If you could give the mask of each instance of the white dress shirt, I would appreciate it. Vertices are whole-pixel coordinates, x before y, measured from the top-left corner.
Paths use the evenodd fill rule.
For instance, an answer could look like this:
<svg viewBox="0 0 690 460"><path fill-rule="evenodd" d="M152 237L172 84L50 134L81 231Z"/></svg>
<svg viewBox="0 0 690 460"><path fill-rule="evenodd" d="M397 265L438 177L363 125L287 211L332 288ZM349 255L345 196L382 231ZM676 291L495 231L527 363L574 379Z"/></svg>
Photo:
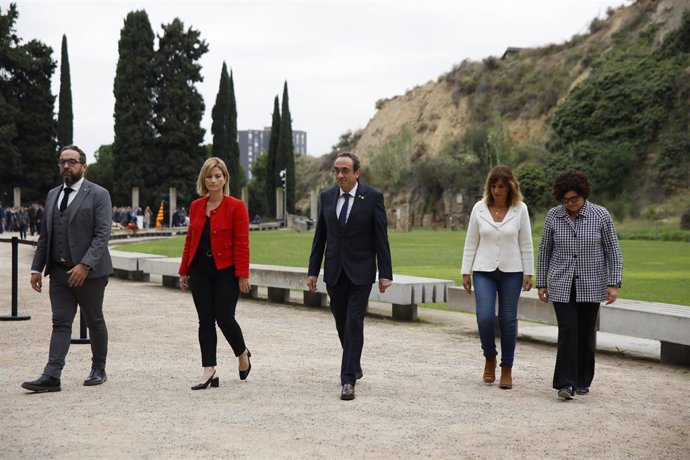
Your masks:
<svg viewBox="0 0 690 460"><path fill-rule="evenodd" d="M68 196L67 207L72 203L81 187L85 178L82 176L76 183L69 187L73 190ZM63 187L59 193L57 202L59 207L64 195L64 189L68 186L65 184L63 184Z"/></svg>
<svg viewBox="0 0 690 460"><path fill-rule="evenodd" d="M346 222L350 214L354 201L354 197L356 196L356 192L358 187L358 183L355 183L354 187L348 192L347 192L350 196L348 203L348 207L346 217ZM345 200L343 196L346 192L341 189L339 191L339 196L338 201L336 207L336 218L338 218L340 214L340 210L341 210Z"/></svg>

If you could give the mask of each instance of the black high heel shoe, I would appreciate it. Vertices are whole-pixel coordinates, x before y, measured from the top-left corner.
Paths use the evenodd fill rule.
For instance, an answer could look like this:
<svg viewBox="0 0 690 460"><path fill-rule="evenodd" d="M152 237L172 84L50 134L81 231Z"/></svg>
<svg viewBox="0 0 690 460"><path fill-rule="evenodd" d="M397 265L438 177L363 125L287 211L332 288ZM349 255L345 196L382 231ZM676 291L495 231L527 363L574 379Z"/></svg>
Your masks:
<svg viewBox="0 0 690 460"><path fill-rule="evenodd" d="M249 365L247 369L245 370L239 370L239 376L241 380L246 380L251 370L251 363L250 359L251 355L251 353L247 348L247 357Z"/></svg>
<svg viewBox="0 0 690 460"><path fill-rule="evenodd" d="M192 390L197 390L206 389L209 385L209 383L212 388L218 388L219 386L219 378L215 376L215 371L213 374L206 382L202 383L196 385L191 387Z"/></svg>

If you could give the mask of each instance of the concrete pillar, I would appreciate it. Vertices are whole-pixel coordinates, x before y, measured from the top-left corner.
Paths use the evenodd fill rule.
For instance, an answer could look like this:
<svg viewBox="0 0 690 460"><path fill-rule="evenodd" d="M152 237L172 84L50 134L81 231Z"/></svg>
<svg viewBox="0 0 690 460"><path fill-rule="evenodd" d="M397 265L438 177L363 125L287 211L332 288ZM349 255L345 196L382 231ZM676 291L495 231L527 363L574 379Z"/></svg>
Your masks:
<svg viewBox="0 0 690 460"><path fill-rule="evenodd" d="M21 188L19 187L14 187L14 197L13 195L14 202L13 207L17 208L21 207Z"/></svg>
<svg viewBox="0 0 690 460"><path fill-rule="evenodd" d="M169 204L170 202L169 211L169 227L172 227L172 218L174 211L177 207L177 197L176 188L174 187L170 187L169 190Z"/></svg>
<svg viewBox="0 0 690 460"><path fill-rule="evenodd" d="M139 193L139 187L134 186L136 187L132 187L131 198L132 203L131 205L133 209L137 209L139 206L139 198L140 200Z"/></svg>
<svg viewBox="0 0 690 460"><path fill-rule="evenodd" d="M313 221L316 222L318 218L318 191L314 189L310 191L310 216Z"/></svg>
<svg viewBox="0 0 690 460"><path fill-rule="evenodd" d="M284 193L282 187L278 187L280 188L276 188L276 216L275 216L277 220L282 220L285 218L284 199Z"/></svg>

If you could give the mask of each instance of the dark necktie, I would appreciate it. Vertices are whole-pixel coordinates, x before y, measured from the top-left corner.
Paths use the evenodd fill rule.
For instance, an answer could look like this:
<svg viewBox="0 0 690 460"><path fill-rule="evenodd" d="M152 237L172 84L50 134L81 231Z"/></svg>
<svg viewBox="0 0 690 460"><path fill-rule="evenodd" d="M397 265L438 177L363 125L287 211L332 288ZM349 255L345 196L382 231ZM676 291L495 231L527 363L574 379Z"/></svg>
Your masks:
<svg viewBox="0 0 690 460"><path fill-rule="evenodd" d="M349 193L345 193L344 195L343 193L344 202L341 209L338 220L341 227L342 228L344 228L346 224L348 206L350 195Z"/></svg>
<svg viewBox="0 0 690 460"><path fill-rule="evenodd" d="M61 212L65 211L66 207L67 207L69 194L74 190L68 187L67 186L64 190L64 194L59 206L59 211Z"/></svg>

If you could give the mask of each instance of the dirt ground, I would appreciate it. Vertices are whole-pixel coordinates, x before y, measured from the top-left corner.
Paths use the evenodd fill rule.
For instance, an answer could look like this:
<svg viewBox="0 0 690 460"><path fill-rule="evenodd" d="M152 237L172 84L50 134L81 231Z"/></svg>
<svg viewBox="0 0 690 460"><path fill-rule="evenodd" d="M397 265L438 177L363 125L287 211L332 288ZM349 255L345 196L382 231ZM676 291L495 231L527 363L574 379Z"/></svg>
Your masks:
<svg viewBox="0 0 690 460"><path fill-rule="evenodd" d="M86 388L81 383L90 371L90 346L72 345L62 377L62 392L35 395L20 388L21 382L38 377L46 361L51 326L48 293L32 292L27 279L33 248L20 245L19 313L31 315L30 321L0 322L0 458L421 458L593 458L690 459L690 369L608 353L599 354L591 394L564 403L550 387L556 350L553 344L520 340L517 348L512 391L481 383L483 360L472 314L420 310L421 321L414 324L367 317L363 361L364 378L357 383L355 401L339 400L339 345L332 317L327 310L241 300L237 315L252 353L252 371L246 383L240 381L229 344L219 341L219 388L192 392L189 387L201 376L195 312L190 295L157 284L111 279L106 291L105 311L110 337L106 384ZM0 242L0 315L10 314L10 244Z"/></svg>

